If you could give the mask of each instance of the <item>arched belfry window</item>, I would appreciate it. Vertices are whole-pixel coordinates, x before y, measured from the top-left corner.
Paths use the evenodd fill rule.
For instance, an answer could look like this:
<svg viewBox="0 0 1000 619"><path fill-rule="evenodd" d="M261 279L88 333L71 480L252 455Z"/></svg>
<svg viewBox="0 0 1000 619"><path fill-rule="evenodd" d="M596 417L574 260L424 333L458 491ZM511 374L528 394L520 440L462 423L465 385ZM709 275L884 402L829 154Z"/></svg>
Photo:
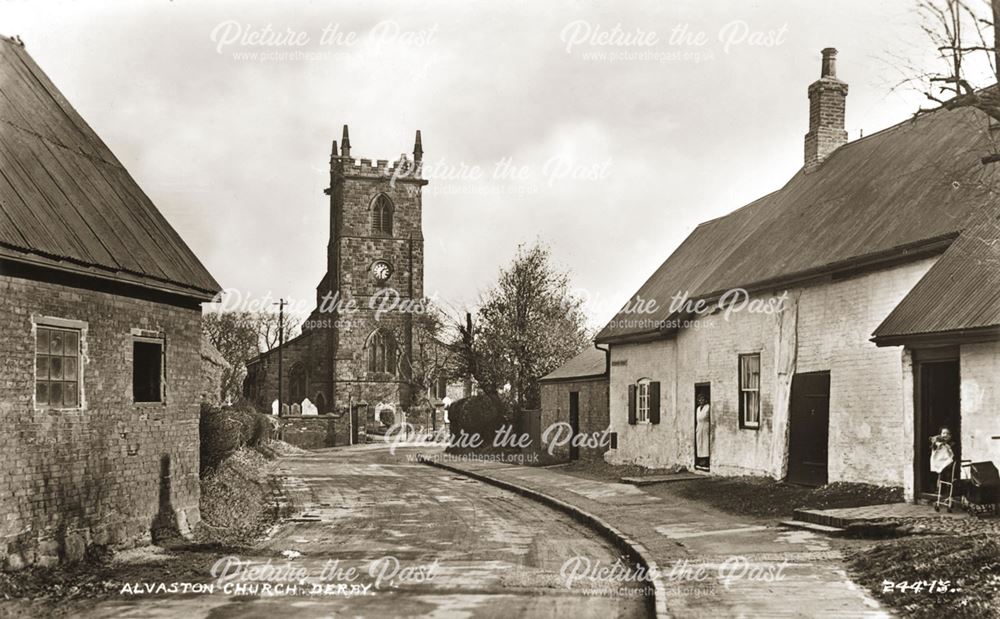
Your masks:
<svg viewBox="0 0 1000 619"><path fill-rule="evenodd" d="M390 333L382 329L378 329L369 336L367 344L367 367L369 372L395 375L397 366L397 349L395 341Z"/></svg>
<svg viewBox="0 0 1000 619"><path fill-rule="evenodd" d="M390 198L384 194L379 194L373 201L371 212L372 234L382 236L392 236L393 232L393 224L394 206Z"/></svg>

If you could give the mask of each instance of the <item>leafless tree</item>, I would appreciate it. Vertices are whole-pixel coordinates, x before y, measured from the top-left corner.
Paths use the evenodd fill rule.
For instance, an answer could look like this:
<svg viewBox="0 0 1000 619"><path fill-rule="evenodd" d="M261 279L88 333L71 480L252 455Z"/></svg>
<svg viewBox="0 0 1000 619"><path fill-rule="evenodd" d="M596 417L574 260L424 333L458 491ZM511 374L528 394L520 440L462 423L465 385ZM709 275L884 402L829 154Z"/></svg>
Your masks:
<svg viewBox="0 0 1000 619"><path fill-rule="evenodd" d="M994 26L1000 22L1000 0L919 0L918 6L922 19L921 27L935 47L940 61L938 69L909 76L921 84L923 94L936 106L919 110L918 115L942 107L946 109L971 108L978 110L994 121L1000 122L1000 91L996 86L1000 64L1000 30ZM1000 153L994 146L994 152L984 155L981 161L985 164L1000 161Z"/></svg>

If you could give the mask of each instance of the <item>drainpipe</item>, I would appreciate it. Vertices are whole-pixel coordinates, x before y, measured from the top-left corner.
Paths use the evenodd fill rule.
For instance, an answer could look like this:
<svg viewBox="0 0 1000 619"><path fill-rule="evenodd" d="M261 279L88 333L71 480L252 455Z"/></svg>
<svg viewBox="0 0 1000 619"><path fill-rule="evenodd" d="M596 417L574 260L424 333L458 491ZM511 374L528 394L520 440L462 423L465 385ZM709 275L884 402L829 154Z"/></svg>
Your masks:
<svg viewBox="0 0 1000 619"><path fill-rule="evenodd" d="M606 348L602 348L601 345L594 341L594 347L599 350L605 353L606 362L605 369L605 373L610 379L610 366L611 362L610 357L610 345Z"/></svg>
<svg viewBox="0 0 1000 619"><path fill-rule="evenodd" d="M608 381L608 384L604 394L606 400L605 405L608 412L608 422L610 428L610 367L611 363L610 354L610 346L603 348L596 342L594 342L595 348L604 352L605 354L605 375Z"/></svg>

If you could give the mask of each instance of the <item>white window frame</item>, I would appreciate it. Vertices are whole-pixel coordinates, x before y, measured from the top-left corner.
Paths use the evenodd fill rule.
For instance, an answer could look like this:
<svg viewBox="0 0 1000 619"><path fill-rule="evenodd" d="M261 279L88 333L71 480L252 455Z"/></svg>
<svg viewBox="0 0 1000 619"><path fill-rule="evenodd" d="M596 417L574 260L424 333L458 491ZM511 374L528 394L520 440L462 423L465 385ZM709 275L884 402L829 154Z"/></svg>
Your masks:
<svg viewBox="0 0 1000 619"><path fill-rule="evenodd" d="M636 423L650 423L649 415L650 409L649 393L651 380L646 377L637 381L636 388Z"/></svg>
<svg viewBox="0 0 1000 619"><path fill-rule="evenodd" d="M759 429L761 413L760 380L761 376L761 356L759 352L738 355L739 374L738 378L739 398L740 428L751 429ZM756 384L746 384L753 381L745 380L750 378L746 363L751 359L756 359ZM753 419L749 416L752 411L756 413Z"/></svg>
<svg viewBox="0 0 1000 619"><path fill-rule="evenodd" d="M84 384L84 368L87 362L87 341L88 323L84 321L32 314L32 370L31 397L33 409L39 411L49 411L70 412L87 410ZM76 332L78 339L77 364L77 405L72 407L55 407L47 405L39 405L37 401L37 359L39 353L37 347L37 332L39 328Z"/></svg>

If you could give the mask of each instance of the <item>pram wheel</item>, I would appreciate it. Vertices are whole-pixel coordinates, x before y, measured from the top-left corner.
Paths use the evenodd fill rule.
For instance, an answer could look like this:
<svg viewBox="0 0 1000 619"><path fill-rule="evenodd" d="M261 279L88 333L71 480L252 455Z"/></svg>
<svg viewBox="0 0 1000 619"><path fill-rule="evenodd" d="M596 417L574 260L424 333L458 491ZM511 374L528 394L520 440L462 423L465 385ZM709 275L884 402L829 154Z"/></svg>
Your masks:
<svg viewBox="0 0 1000 619"><path fill-rule="evenodd" d="M934 506L935 513L940 511L940 507L939 504L935 503Z"/></svg>

